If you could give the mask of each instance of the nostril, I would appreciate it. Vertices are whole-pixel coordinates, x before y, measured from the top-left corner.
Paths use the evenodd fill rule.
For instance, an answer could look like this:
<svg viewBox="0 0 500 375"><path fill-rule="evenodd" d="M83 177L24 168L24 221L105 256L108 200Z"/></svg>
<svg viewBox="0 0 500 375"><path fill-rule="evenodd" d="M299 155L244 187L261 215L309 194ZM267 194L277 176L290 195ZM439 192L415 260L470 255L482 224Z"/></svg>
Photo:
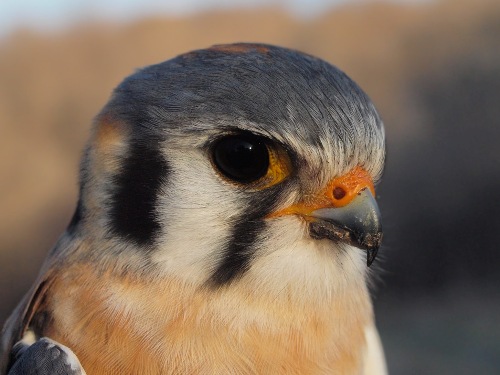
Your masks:
<svg viewBox="0 0 500 375"><path fill-rule="evenodd" d="M333 197L338 200L339 200L345 197L346 193L346 191L341 187L335 187L333 190Z"/></svg>

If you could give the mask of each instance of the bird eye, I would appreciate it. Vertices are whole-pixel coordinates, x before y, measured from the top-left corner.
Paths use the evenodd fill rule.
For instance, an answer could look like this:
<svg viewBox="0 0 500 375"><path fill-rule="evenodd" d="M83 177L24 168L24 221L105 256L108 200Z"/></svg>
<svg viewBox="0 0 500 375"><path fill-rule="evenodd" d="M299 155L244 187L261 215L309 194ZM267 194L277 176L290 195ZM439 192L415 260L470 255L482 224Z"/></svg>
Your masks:
<svg viewBox="0 0 500 375"><path fill-rule="evenodd" d="M216 141L211 148L213 166L218 170L218 172L231 181L236 182L257 190L264 189L279 183L289 176L292 170L292 164L289 156L284 147L265 138L248 134L239 134L223 137Z"/></svg>
<svg viewBox="0 0 500 375"><path fill-rule="evenodd" d="M220 172L227 177L237 182L244 183L250 183L258 180L266 175L268 170L270 161L268 148L261 138L243 135L235 135L233 136L228 136L219 140L215 145L213 149L213 160L215 165Z"/></svg>

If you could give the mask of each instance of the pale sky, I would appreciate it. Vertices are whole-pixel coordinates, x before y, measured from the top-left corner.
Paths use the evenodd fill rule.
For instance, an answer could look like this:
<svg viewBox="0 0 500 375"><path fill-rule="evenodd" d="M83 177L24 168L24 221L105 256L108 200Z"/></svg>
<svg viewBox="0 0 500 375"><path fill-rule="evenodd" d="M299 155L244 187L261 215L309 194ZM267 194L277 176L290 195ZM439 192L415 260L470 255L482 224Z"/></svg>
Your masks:
<svg viewBox="0 0 500 375"><path fill-rule="evenodd" d="M358 3L373 0L0 0L0 37L7 35L14 30L21 27L27 27L39 30L54 30L88 20L104 20L109 19L117 21L130 20L153 15L185 15L212 9L249 8L270 5L278 5L288 10L293 14L300 17L308 17L316 15L336 5L349 2ZM414 2L423 0L388 0L394 2Z"/></svg>

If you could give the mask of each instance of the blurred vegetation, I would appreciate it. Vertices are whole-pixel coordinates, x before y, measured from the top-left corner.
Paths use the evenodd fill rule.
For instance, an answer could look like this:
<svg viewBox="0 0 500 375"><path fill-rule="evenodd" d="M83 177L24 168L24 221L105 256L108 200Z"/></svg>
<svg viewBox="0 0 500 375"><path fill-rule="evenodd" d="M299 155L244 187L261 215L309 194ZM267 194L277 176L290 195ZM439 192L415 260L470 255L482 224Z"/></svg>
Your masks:
<svg viewBox="0 0 500 375"><path fill-rule="evenodd" d="M239 41L267 42L302 50L332 62L356 80L374 100L386 123L389 153L385 177L378 189L386 235L381 262L383 285L377 294L376 308L393 373L492 373L500 367L500 330L495 322L500 314L498 287L500 280L497 236L500 229L500 71L500 2L493 0L443 1L403 5L369 3L341 6L312 20L297 20L278 8L206 13L186 18L149 19L129 24L81 24L60 34L38 34L29 30L20 30L0 42L0 323L4 320L33 280L45 255L69 221L76 202L78 161L93 117L105 103L112 89L136 68L168 59L182 52L215 44Z"/></svg>

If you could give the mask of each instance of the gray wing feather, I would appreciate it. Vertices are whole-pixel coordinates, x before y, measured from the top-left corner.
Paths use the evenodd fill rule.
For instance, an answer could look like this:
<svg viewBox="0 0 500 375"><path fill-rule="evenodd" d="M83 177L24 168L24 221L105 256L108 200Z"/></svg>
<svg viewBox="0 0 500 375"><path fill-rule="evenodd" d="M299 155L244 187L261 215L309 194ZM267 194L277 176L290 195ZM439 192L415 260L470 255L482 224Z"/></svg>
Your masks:
<svg viewBox="0 0 500 375"><path fill-rule="evenodd" d="M12 356L13 354L14 363L7 375L84 375L85 372L75 354L68 348L48 338L42 338L30 346L23 342L20 342L14 346Z"/></svg>

